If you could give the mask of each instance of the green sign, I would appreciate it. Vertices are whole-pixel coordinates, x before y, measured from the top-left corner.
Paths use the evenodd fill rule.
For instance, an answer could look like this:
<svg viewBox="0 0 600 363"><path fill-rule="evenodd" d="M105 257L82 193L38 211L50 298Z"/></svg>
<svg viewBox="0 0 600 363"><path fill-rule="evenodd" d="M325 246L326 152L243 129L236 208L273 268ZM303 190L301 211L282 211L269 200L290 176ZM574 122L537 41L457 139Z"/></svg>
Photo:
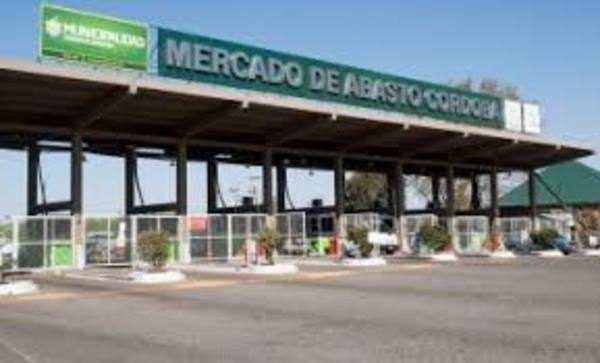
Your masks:
<svg viewBox="0 0 600 363"><path fill-rule="evenodd" d="M47 4L42 4L41 9L40 38L40 55L54 57L102 65L121 67L139 70L146 70L148 62L148 29L146 25L125 20L88 13Z"/></svg>
<svg viewBox="0 0 600 363"><path fill-rule="evenodd" d="M498 128L503 127L503 104L501 98L461 90L456 88L428 83L377 72L264 49L221 40L158 28L158 73L163 76L298 97L416 115L432 117L449 121Z"/></svg>

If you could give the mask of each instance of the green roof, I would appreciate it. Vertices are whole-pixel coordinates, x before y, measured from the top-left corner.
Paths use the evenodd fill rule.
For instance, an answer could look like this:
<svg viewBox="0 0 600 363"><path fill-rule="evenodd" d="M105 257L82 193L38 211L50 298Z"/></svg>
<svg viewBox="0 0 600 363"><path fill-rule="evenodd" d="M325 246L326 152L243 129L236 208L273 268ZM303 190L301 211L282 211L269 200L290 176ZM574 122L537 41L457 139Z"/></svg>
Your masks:
<svg viewBox="0 0 600 363"><path fill-rule="evenodd" d="M538 174L542 180L536 178L535 182L537 205L561 205L563 201L567 205L590 204L600 204L600 171L590 167L582 163L573 161L558 164L545 168L542 172ZM529 205L528 183L525 182L499 198L499 205L507 207L512 206L525 206ZM556 197L557 195L561 200Z"/></svg>

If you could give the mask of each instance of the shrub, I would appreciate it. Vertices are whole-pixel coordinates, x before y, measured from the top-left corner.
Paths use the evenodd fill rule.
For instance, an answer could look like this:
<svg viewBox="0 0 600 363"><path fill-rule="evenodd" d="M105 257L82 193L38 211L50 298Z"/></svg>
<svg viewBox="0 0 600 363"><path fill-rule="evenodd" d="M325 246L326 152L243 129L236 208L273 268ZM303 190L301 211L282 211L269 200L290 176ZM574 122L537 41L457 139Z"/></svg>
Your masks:
<svg viewBox="0 0 600 363"><path fill-rule="evenodd" d="M554 247L553 241L560 236L557 230L553 228L543 228L537 231L533 231L530 236L532 243L544 249L553 249Z"/></svg>
<svg viewBox="0 0 600 363"><path fill-rule="evenodd" d="M358 246L360 253L361 257L366 258L370 257L374 247L368 240L368 229L364 227L349 227L348 230L348 239L355 242Z"/></svg>
<svg viewBox="0 0 600 363"><path fill-rule="evenodd" d="M152 265L153 269L162 269L166 264L168 257L168 237L166 233L162 232L144 232L138 236L138 252L141 259L146 262Z"/></svg>
<svg viewBox="0 0 600 363"><path fill-rule="evenodd" d="M12 269L14 264L14 262L12 258L12 256L3 256L5 257L0 256L0 284L6 283L6 272Z"/></svg>
<svg viewBox="0 0 600 363"><path fill-rule="evenodd" d="M279 247L279 235L277 231L273 228L266 226L258 233L258 239L264 249L265 253L265 257L268 264L273 265L275 264L274 257L274 253Z"/></svg>
<svg viewBox="0 0 600 363"><path fill-rule="evenodd" d="M446 228L440 225L430 226L425 225L421 227L418 233L418 237L421 242L429 249L435 252L442 250L451 242L451 237Z"/></svg>

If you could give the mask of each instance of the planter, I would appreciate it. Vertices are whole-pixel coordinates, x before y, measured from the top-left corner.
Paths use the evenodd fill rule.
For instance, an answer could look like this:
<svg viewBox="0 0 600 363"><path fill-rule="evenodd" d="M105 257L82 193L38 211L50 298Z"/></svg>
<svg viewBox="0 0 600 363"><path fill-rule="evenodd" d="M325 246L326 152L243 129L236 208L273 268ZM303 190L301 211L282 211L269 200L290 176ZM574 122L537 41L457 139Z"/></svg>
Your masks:
<svg viewBox="0 0 600 363"><path fill-rule="evenodd" d="M356 258L352 259L352 258L343 259L341 263L345 266L358 267L365 267L380 266L387 265L387 261L380 257L370 257L368 258Z"/></svg>
<svg viewBox="0 0 600 363"><path fill-rule="evenodd" d="M600 257L600 249L588 249L584 250L584 256L589 256Z"/></svg>
<svg viewBox="0 0 600 363"><path fill-rule="evenodd" d="M544 251L535 252L535 255L544 258L561 258L565 256L563 253L557 250L542 250Z"/></svg>
<svg viewBox="0 0 600 363"><path fill-rule="evenodd" d="M156 272L134 271L129 276L130 280L134 283L145 284L151 284L174 283L179 282L185 280L186 276L182 273L178 271L166 271Z"/></svg>
<svg viewBox="0 0 600 363"><path fill-rule="evenodd" d="M491 253L490 252L489 257L494 258L504 259L511 258L516 258L517 256L511 251L495 251Z"/></svg>
<svg viewBox="0 0 600 363"><path fill-rule="evenodd" d="M17 295L30 294L39 290L36 284L29 280L25 280L23 281L14 281L3 284L0 284L0 296Z"/></svg>
<svg viewBox="0 0 600 363"><path fill-rule="evenodd" d="M238 269L237 272L249 274L262 275L270 275L293 274L299 271L297 266L294 264L276 264L274 265L251 265Z"/></svg>
<svg viewBox="0 0 600 363"><path fill-rule="evenodd" d="M450 252L441 252L443 253L438 253L431 255L431 259L432 261L441 262L454 262L459 261L457 257L454 253Z"/></svg>

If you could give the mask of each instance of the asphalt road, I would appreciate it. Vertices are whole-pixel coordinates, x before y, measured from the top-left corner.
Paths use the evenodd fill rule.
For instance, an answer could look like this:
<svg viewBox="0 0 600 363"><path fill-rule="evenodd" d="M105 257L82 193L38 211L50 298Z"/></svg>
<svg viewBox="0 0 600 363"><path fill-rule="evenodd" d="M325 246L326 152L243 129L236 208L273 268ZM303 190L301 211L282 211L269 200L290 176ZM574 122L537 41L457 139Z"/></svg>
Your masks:
<svg viewBox="0 0 600 363"><path fill-rule="evenodd" d="M292 278L263 279L200 275L178 286L133 288L129 285L45 277L41 294L25 298L0 300L0 363L25 362L87 363L94 362L457 362L600 362L600 259L568 258L549 260L524 258L511 262L492 263L478 260L449 265L399 264L368 270L333 270L312 268Z"/></svg>

